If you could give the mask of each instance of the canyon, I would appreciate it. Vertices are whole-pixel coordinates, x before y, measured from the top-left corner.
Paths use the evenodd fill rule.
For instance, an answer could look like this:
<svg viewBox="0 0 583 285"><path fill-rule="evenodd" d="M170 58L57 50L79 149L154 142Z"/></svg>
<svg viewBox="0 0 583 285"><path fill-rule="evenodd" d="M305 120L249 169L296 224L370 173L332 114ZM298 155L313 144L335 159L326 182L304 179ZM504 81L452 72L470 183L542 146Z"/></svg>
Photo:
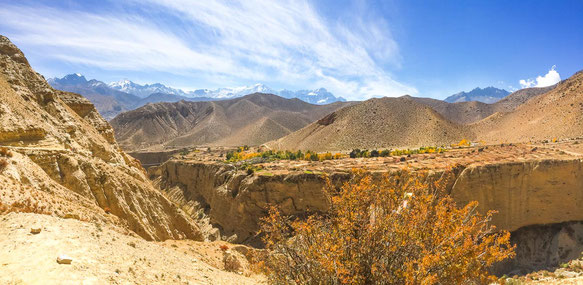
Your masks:
<svg viewBox="0 0 583 285"><path fill-rule="evenodd" d="M189 158L173 159L149 170L150 175L173 202L179 204L186 213L195 216L204 213L220 238L238 243L261 246L258 234L260 219L266 215L269 205L277 205L284 214L300 216L310 212L325 212L329 205L325 191L326 175L336 187L351 180L353 167L361 167L376 178L387 172L407 170L429 173L430 177L438 177L449 170L455 175L448 183L447 191L460 206L472 201L479 201L478 212L485 213L490 210L497 211L491 222L499 229L517 233L518 257L502 271L526 272L548 268L578 257L582 249L579 226L568 223L583 221L583 213L580 209L583 204L583 150L578 140L553 143L496 145L452 149L443 153L425 154L414 154L409 156L353 159L348 158L330 161L256 161L254 165L260 165L260 169L250 174L243 165L213 161L212 156L203 161ZM545 242L536 242L528 238L535 229L547 236Z"/></svg>

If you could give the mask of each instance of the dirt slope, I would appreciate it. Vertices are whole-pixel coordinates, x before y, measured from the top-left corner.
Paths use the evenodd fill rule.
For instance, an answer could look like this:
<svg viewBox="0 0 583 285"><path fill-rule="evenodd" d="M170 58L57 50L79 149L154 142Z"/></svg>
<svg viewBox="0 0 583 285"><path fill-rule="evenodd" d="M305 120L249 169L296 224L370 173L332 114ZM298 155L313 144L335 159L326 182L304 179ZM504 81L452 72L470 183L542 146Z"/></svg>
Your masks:
<svg viewBox="0 0 583 285"><path fill-rule="evenodd" d="M471 126L481 140L488 142L520 142L536 140L571 138L583 136L583 72L579 72L568 79L557 84L555 88L544 94L533 98L509 113L497 113Z"/></svg>
<svg viewBox="0 0 583 285"><path fill-rule="evenodd" d="M179 148L192 146L209 145L234 146L243 145L259 145L265 142L279 138L301 128L335 110L350 103L335 103L327 105L313 105L297 99L285 99L276 95L257 93L230 100L206 102L189 102L183 101L171 103L150 104L135 110L118 115L111 122L121 146L126 150L155 150Z"/></svg>
<svg viewBox="0 0 583 285"><path fill-rule="evenodd" d="M82 222L77 220L57 218L38 214L12 213L0 217L0 284L259 284L265 281L259 276L254 275L244 266L247 261L236 249L245 247L227 244L223 242L205 243L190 241L147 242L140 238L119 232L117 228L105 224ZM55 261L59 255L66 255L72 259L71 265L59 264ZM30 233L32 227L41 229L40 233L34 235ZM220 250L222 244L229 249L225 251ZM234 271L229 273L226 269Z"/></svg>
<svg viewBox="0 0 583 285"><path fill-rule="evenodd" d="M23 53L5 37L0 36L0 147L8 149L5 154L0 153L0 212L12 211L38 212L63 217L71 217L82 220L98 220L116 224L131 230L146 239L155 240L188 238L201 240L203 236L196 224L154 188L137 162L120 150L115 141L112 128L99 114L88 100L77 94L58 91L51 88L41 75L33 71Z"/></svg>
<svg viewBox="0 0 583 285"><path fill-rule="evenodd" d="M405 96L418 102L429 106L439 113L447 119L453 122L461 124L468 124L476 122L498 112L510 112L530 99L547 92L553 89L556 86L548 86L550 87L536 88L527 88L519 90L507 96L503 99L495 103L491 104L475 101L450 103L440 100L435 99Z"/></svg>
<svg viewBox="0 0 583 285"><path fill-rule="evenodd" d="M444 145L464 139L470 139L474 136L463 127L447 120L431 108L407 97L389 98L371 99L356 105L343 108L308 126L276 141L268 142L267 146L278 149L299 149L319 151L346 150L354 148L373 148L408 147L434 145Z"/></svg>

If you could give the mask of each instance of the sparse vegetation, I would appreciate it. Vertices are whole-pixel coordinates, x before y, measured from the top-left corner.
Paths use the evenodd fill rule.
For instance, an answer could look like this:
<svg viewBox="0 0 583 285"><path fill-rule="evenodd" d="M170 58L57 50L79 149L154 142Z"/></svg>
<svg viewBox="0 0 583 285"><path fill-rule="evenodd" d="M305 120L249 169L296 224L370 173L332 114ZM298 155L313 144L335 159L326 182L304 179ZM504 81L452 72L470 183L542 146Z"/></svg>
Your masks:
<svg viewBox="0 0 583 285"><path fill-rule="evenodd" d="M377 149L371 151L367 150L354 149L350 152L349 156L352 158L360 158L379 157L383 157L396 156L417 154L434 153L441 153L446 151L446 149L440 147L436 147L430 146L432 147L421 147L417 149L398 149L392 150L386 149L381 151L375 150Z"/></svg>
<svg viewBox="0 0 583 285"><path fill-rule="evenodd" d="M4 158L0 158L0 174L8 165L8 161Z"/></svg>
<svg viewBox="0 0 583 285"><path fill-rule="evenodd" d="M471 142L470 141L466 139L462 139L461 141L456 144L455 144L451 146L463 147L467 147L471 146Z"/></svg>
<svg viewBox="0 0 583 285"><path fill-rule="evenodd" d="M224 159L228 162L234 162L250 160L257 158L261 158L265 160L297 160L316 161L335 160L349 157L352 158L360 158L383 157L418 154L433 153L441 153L446 151L446 148L431 146L429 147L421 147L417 149L396 149L392 150L388 149L380 150L368 150L354 149L348 154L325 152L319 153L308 150L304 152L300 150L296 151L275 151L271 150L254 152L249 152L249 147L240 147L236 150L227 152Z"/></svg>
<svg viewBox="0 0 583 285"><path fill-rule="evenodd" d="M0 156L4 157L8 157L9 158L13 156L13 154L8 148L4 147L0 147Z"/></svg>
<svg viewBox="0 0 583 285"><path fill-rule="evenodd" d="M52 213L45 205L42 205L37 202L30 199L27 199L22 201L18 201L11 204L2 204L0 201L0 214L6 214L11 212L24 213L33 213L49 215Z"/></svg>
<svg viewBox="0 0 583 285"><path fill-rule="evenodd" d="M452 174L448 171L439 181L427 182L427 175L403 172L386 175L377 183L369 176L358 170L353 180L337 190L328 182L327 190L331 207L326 215L314 213L303 219L282 215L274 206L269 211L269 215L263 220L262 231L269 256L259 264L271 282L279 284L452 284L494 282L495 278L486 269L494 263L514 256L514 247L510 245L508 232L493 233L493 228L489 224L493 211L481 216L476 212L477 202L472 202L462 208L457 208L455 202L443 192L448 179Z"/></svg>
<svg viewBox="0 0 583 285"><path fill-rule="evenodd" d="M300 150L294 152L286 150L287 151L275 151L271 150L258 152L246 152L250 148L240 147L235 151L228 151L225 157L227 162L234 162L241 161L250 160L254 158L262 158L266 160L296 160L319 161L338 159L345 157L345 155L338 153L333 154L329 152L322 153L318 153L310 151L303 152Z"/></svg>

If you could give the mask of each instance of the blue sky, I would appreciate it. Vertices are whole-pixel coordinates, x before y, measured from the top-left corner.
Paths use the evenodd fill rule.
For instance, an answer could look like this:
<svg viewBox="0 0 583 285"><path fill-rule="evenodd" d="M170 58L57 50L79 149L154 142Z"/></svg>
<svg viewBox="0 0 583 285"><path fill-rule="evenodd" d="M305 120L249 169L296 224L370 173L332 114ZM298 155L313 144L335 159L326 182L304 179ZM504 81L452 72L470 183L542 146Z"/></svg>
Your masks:
<svg viewBox="0 0 583 285"><path fill-rule="evenodd" d="M160 82L170 86L188 89L230 87L263 83L273 88L306 89L325 87L337 95L357 100L380 96L399 96L405 94L442 99L454 93L479 87L494 86L512 91L525 86L542 86L570 76L583 68L583 1L423 1L419 0L387 1L289 1L283 0L261 1L252 0L236 1L143 0L117 1L0 1L0 34L7 36L23 50L36 70L47 77L60 76L76 72L108 82L127 78L139 83Z"/></svg>

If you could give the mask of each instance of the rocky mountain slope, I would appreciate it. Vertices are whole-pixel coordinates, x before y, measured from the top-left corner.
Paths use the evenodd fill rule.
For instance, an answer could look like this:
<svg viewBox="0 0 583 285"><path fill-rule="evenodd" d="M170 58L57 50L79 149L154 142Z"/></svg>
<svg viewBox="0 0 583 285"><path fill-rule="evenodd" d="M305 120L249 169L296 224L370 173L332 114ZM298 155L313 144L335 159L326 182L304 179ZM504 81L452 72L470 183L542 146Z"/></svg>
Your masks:
<svg viewBox="0 0 583 285"><path fill-rule="evenodd" d="M431 107L443 116L449 120L461 124L468 124L476 122L498 112L503 113L512 111L530 99L547 92L553 89L556 86L548 86L550 87L536 88L537 87L521 89L492 104L475 101L448 103L449 102L429 98L413 97L407 96L420 103L427 105Z"/></svg>
<svg viewBox="0 0 583 285"><path fill-rule="evenodd" d="M488 121L507 113L511 113L525 103L538 100L558 85L548 87L522 89L507 96L503 99L493 104L488 104L476 101L451 103L435 99L406 96L395 98L373 99L344 108L325 118L289 135L267 144L270 147L277 149L297 149L323 151L376 148L412 147L434 145L446 145L465 139L474 139L479 138L492 142L492 138L483 133L485 128L487 132L493 132L498 126L485 127L481 120ZM565 92L576 92L574 88ZM526 122L516 124L517 127ZM512 141L510 136L506 141ZM513 132L511 127L508 132Z"/></svg>
<svg viewBox="0 0 583 285"><path fill-rule="evenodd" d="M463 91L447 97L444 101L450 103L465 102L476 101L485 103L490 104L497 102L505 97L511 93L503 89L500 89L493 87L480 88L478 87L468 92Z"/></svg>
<svg viewBox="0 0 583 285"><path fill-rule="evenodd" d="M149 240L158 240L187 238L201 240L204 236L194 221L186 216L151 185L139 163L119 149L114 138L113 130L88 100L77 94L54 90L41 75L33 71L23 53L5 37L0 37L0 212L13 211L35 212L87 221L102 221L126 228Z"/></svg>
<svg viewBox="0 0 583 285"><path fill-rule="evenodd" d="M431 108L407 97L371 99L361 103L341 109L287 136L267 144L270 147L278 149L297 149L321 151L348 150L355 148L383 148L408 147L434 145L445 145L465 139L471 139L474 135L461 125L450 122Z"/></svg>
<svg viewBox="0 0 583 285"><path fill-rule="evenodd" d="M528 101L517 108L512 112L495 114L483 120L471 125L480 139L492 142L519 142L537 140L551 140L555 138L573 138L583 136L583 72L579 72L571 77L557 84L555 88L546 93Z"/></svg>
<svg viewBox="0 0 583 285"><path fill-rule="evenodd" d="M326 105L317 105L309 104L298 99L287 99L274 95L257 93L234 99L208 102L186 102L151 104L129 112L123 113L113 119L111 123L116 132L116 136L122 148L133 151L138 150L150 150L173 149L203 145L233 146L246 145L258 145L281 137L303 127L308 124L349 103L337 103Z"/></svg>

